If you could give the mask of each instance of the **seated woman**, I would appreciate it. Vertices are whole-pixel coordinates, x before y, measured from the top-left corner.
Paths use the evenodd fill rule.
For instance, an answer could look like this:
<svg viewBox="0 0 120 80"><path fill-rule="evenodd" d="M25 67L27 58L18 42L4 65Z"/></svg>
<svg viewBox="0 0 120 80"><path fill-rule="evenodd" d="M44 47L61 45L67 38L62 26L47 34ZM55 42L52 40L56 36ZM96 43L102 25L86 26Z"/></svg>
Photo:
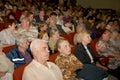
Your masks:
<svg viewBox="0 0 120 80"><path fill-rule="evenodd" d="M62 72L64 79L65 80L84 80L82 79L87 80L106 80L108 75L102 68L97 67L93 65L88 64L84 64L80 61L72 54L71 55L71 50L69 42L65 39L63 38L59 38L61 39L58 39L57 43L57 47L60 54L58 55L55 61L55 62L60 68Z"/></svg>
<svg viewBox="0 0 120 80"><path fill-rule="evenodd" d="M109 73L114 73L114 77L115 76L120 80L120 75L119 77L120 73L120 52L118 52L118 48L117 47L117 51L114 45L113 47L113 42L109 41L112 40L113 36L113 31L111 35L111 31L109 30L105 30L105 32L104 32L96 45L96 47L98 54L102 56L109 57L109 61L108 66L109 69L113 69L111 70L114 71ZM116 47L117 45L119 43L116 43ZM115 38L115 35L114 36Z"/></svg>
<svg viewBox="0 0 120 80"><path fill-rule="evenodd" d="M24 39L20 39L22 40L18 40L20 41L16 43L19 43L8 53L6 55L14 64L14 68L16 68L22 65L31 61L32 59L31 51L29 49L29 44L30 44L28 40Z"/></svg>
<svg viewBox="0 0 120 80"><path fill-rule="evenodd" d="M0 46L0 80L13 80L13 77L14 65L6 56L4 52L2 52L2 47L3 47L1 43Z"/></svg>
<svg viewBox="0 0 120 80"><path fill-rule="evenodd" d="M78 42L77 37L79 33L83 31L83 27L80 25L78 25L76 29L76 34L74 36L74 45L77 45Z"/></svg>
<svg viewBox="0 0 120 80"><path fill-rule="evenodd" d="M43 30L45 31L40 31L38 35L38 38L41 39L48 41L49 41L49 37L47 31Z"/></svg>
<svg viewBox="0 0 120 80"><path fill-rule="evenodd" d="M56 29L51 29L50 32L50 38L48 42L48 44L50 48L50 49L52 52L53 54L55 52L56 48L56 43L57 41L60 37L59 31Z"/></svg>
<svg viewBox="0 0 120 80"><path fill-rule="evenodd" d="M47 29L47 23L43 21L41 21L39 25L38 23L38 32L42 31L46 31Z"/></svg>
<svg viewBox="0 0 120 80"><path fill-rule="evenodd" d="M75 31L74 26L75 25L73 25L71 20L69 20L65 22L63 26L62 24L62 30L63 28L64 32L68 34L74 32Z"/></svg>
<svg viewBox="0 0 120 80"><path fill-rule="evenodd" d="M101 67L106 70L108 69L100 64L99 63L99 59L95 57L94 53L93 52L92 48L89 44L91 41L90 32L86 30L82 31L78 36L78 40L79 42L75 50L75 56L81 61L82 61L83 64L95 64L97 66Z"/></svg>
<svg viewBox="0 0 120 80"><path fill-rule="evenodd" d="M14 32L16 25L15 20L9 20L6 25L7 27L7 28L1 31L0 34L0 40L2 44L13 44L11 45L15 44L15 40L16 41Z"/></svg>

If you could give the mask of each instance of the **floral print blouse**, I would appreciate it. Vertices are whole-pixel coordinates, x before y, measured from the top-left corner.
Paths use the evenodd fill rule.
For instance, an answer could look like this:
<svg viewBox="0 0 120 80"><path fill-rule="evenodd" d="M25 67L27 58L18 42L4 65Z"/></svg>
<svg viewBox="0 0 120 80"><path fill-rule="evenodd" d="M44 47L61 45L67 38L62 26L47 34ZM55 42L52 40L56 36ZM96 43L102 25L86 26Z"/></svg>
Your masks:
<svg viewBox="0 0 120 80"><path fill-rule="evenodd" d="M80 80L82 79L77 79L76 76L76 75L75 71L79 69L82 69L83 68L83 64L72 54L71 54L67 56L66 56L59 54L61 55L58 55L55 61L56 64L58 65L62 72L64 79L64 80Z"/></svg>

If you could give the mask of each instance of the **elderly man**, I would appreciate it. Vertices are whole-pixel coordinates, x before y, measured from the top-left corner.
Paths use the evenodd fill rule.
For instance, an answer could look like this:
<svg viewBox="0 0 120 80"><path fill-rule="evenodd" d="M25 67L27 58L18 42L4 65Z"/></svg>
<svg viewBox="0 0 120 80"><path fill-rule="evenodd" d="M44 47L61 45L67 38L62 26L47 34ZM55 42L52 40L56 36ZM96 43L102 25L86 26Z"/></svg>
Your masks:
<svg viewBox="0 0 120 80"><path fill-rule="evenodd" d="M10 62L11 60L14 64L14 68L16 68L26 63L28 63L32 61L32 57L31 52L29 48L30 43L27 39L23 38L25 39L20 39L17 41L17 45L10 51L5 55L10 59Z"/></svg>
<svg viewBox="0 0 120 80"><path fill-rule="evenodd" d="M50 62L48 62L49 58L49 52L47 42L43 40L37 39L33 41L32 41L30 46L31 52L32 50L33 58L34 58L30 64L25 68L23 75L22 80L63 80L62 74L59 68L54 63Z"/></svg>
<svg viewBox="0 0 120 80"><path fill-rule="evenodd" d="M27 37L28 39L32 41L32 40L36 39L38 35L38 31L36 27L30 25L30 23L27 17L23 17L25 18L22 18L21 23L18 27L19 28L15 31L16 35L16 39L18 39L20 36L22 38Z"/></svg>

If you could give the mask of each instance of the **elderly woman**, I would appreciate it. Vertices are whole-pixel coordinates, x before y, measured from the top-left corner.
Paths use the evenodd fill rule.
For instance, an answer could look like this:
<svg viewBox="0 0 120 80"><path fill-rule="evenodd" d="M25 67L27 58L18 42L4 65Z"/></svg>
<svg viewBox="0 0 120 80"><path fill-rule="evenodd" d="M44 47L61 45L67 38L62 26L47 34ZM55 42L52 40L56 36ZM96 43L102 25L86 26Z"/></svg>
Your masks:
<svg viewBox="0 0 120 80"><path fill-rule="evenodd" d="M55 62L60 68L63 74L64 80L84 80L82 79L89 80L103 80L101 79L105 78L104 80L108 79L104 77L107 77L107 73L103 70L102 69L102 68L97 67L93 65L88 64L84 64L80 61L72 54L71 55L71 50L69 42L65 39L64 38L60 38L57 42L57 45L59 53L60 53L57 57L55 61ZM101 73L97 73L100 71L101 71Z"/></svg>
<svg viewBox="0 0 120 80"><path fill-rule="evenodd" d="M55 61L55 62L60 68L63 74L64 80L81 80L82 79L77 79L76 76L75 70L76 71L78 69L82 69L83 68L83 64L78 60L77 59L74 55L71 54L71 50L69 42L65 39L64 38L60 38L57 42L58 51L60 52L60 55L58 55L56 60Z"/></svg>
<svg viewBox="0 0 120 80"><path fill-rule="evenodd" d="M79 38L78 41L79 39L79 44L77 46L75 50L75 55L85 66L85 64L89 64L96 67L90 69L97 70L96 72L94 71L91 73L93 74L97 73L95 74L100 74L104 73L105 74L98 77L95 79L92 80L101 80L106 77L108 76L104 76L108 73L105 71L104 70L104 69L107 70L107 68L103 66L99 63L99 59L95 57L91 47L89 44L91 40L90 33L88 31L84 30L84 31L80 33L78 37ZM90 77L92 78L93 77L94 79L94 76Z"/></svg>
<svg viewBox="0 0 120 80"><path fill-rule="evenodd" d="M14 69L14 64L7 58L4 52L2 52L2 48L3 46L4 45L0 44L0 80L13 80L13 76L12 78Z"/></svg>
<svg viewBox="0 0 120 80"><path fill-rule="evenodd" d="M15 21L13 20L9 20L6 25L8 27L0 32L0 40L2 44L15 44L16 39L15 38L14 32L16 25Z"/></svg>
<svg viewBox="0 0 120 80"><path fill-rule="evenodd" d="M21 41L20 39L18 43L17 41L17 45L8 53L6 55L14 64L14 68L16 68L22 65L31 61L32 59L32 57L31 52L29 48L29 44L30 44L28 40L26 39L23 40L22 38Z"/></svg>
<svg viewBox="0 0 120 80"><path fill-rule="evenodd" d="M78 42L77 37L79 34L80 33L84 30L82 26L80 25L78 25L76 29L76 34L74 36L74 45L77 45Z"/></svg>

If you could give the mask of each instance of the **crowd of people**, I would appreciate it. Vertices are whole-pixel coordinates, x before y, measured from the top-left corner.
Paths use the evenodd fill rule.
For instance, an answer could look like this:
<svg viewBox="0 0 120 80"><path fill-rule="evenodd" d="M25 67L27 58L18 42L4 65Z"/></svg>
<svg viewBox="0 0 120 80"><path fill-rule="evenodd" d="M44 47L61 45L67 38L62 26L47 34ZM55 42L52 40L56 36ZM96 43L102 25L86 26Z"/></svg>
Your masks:
<svg viewBox="0 0 120 80"><path fill-rule="evenodd" d="M58 0L58 4L39 0L34 1L34 0L20 0L8 0L4 1L1 1L0 4L0 57L0 80L13 80L13 74L14 70L24 64L29 63L27 67L25 68L22 79L25 80L62 80L120 80L120 24L120 16L115 13L117 12L112 12L104 11L92 8L85 8L81 6L78 6L70 2L71 0ZM99 58L94 55L93 49L90 44L91 40L97 39L98 38L98 42L96 44L96 48ZM76 33L73 37L73 44L69 44L71 43L60 35L67 35L71 33ZM56 59L54 63L49 61L49 56L56 53L57 51L59 54ZM11 45L15 45L13 49L6 54L3 52L3 48ZM109 61L106 67L101 63L101 59L109 56ZM74 53L71 53L71 46L76 48L75 49Z"/></svg>

